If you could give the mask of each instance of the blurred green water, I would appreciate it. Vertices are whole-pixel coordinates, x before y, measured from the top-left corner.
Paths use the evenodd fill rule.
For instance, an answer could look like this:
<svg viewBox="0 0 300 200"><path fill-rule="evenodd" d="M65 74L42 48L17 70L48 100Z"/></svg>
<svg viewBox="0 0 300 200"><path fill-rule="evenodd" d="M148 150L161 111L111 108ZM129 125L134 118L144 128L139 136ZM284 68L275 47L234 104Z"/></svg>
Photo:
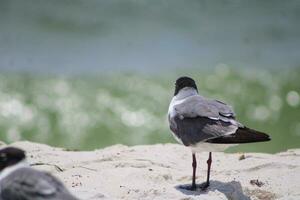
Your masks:
<svg viewBox="0 0 300 200"><path fill-rule="evenodd" d="M169 102L173 93L174 82L179 75L190 75L196 80L201 94L224 101L233 105L239 120L247 126L269 133L273 141L266 143L241 145L228 150L232 152L241 151L276 152L292 148L300 147L300 82L299 78L300 69L290 69L286 71L274 71L242 69L235 71L227 66L219 65L213 70L202 71L190 70L189 73L178 71L171 74L151 74L151 75L128 73L73 76L53 76L13 73L14 74L0 74L0 140L10 143L19 140L29 140L74 149L88 150L107 146L118 143L130 145L175 142L170 133L166 117Z"/></svg>

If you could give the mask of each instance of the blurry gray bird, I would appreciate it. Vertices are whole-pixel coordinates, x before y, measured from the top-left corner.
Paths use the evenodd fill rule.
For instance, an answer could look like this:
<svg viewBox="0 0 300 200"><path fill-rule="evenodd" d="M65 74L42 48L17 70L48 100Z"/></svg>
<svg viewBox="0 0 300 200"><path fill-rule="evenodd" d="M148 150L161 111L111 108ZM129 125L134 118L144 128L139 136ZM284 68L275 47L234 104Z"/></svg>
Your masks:
<svg viewBox="0 0 300 200"><path fill-rule="evenodd" d="M235 144L257 142L269 141L270 139L269 135L246 127L236 120L236 117L232 107L220 101L208 99L198 94L198 90L195 82L192 78L186 77L181 77L176 80L174 96L169 106L168 117L170 128L176 140L186 146L191 147L192 151L192 156L193 178L191 187L186 187L185 189L196 190L196 184L195 180L197 163L195 153L204 151L209 153L209 157L207 161L208 168L207 173L207 181L199 187L205 190L209 185L210 171L212 159L212 152L217 151L223 151L228 147Z"/></svg>
<svg viewBox="0 0 300 200"><path fill-rule="evenodd" d="M77 200L65 187L60 181L48 173L39 171L29 167L25 160L26 156L24 151L20 149L12 147L7 147L0 150L0 200Z"/></svg>

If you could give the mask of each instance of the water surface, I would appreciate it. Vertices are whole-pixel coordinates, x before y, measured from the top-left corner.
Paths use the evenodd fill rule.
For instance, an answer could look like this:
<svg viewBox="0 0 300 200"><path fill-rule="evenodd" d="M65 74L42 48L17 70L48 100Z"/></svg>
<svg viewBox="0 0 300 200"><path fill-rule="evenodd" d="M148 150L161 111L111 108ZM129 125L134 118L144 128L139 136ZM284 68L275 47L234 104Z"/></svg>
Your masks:
<svg viewBox="0 0 300 200"><path fill-rule="evenodd" d="M13 142L19 140L28 140L75 149L86 150L100 148L119 143L131 145L175 142L169 130L166 115L169 102L173 94L175 79L180 75L190 75L197 81L200 94L221 100L233 105L239 120L246 125L270 134L272 138L271 142L257 144L243 145L234 148L229 151L241 151L274 152L282 151L287 149L300 147L300 100L299 96L300 90L299 69L269 71L261 69L242 69L237 71L224 65L219 65L213 70L201 71L197 70L179 71L166 74L112 73L93 75L67 76L41 75L26 73L0 73L0 138L6 142Z"/></svg>

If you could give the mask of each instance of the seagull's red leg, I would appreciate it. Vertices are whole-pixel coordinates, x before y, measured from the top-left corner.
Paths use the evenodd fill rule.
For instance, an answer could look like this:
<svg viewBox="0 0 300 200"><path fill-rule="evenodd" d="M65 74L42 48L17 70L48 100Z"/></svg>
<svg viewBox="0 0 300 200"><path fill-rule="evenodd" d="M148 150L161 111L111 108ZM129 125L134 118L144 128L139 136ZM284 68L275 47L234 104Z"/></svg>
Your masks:
<svg viewBox="0 0 300 200"><path fill-rule="evenodd" d="M196 169L197 165L195 153L192 154L193 160L192 162L193 172L192 186L192 190L195 190L196 188L196 180L195 182L196 178Z"/></svg>
<svg viewBox="0 0 300 200"><path fill-rule="evenodd" d="M208 187L209 186L210 172L212 160L212 154L213 153L209 152L209 157L207 161L208 168L207 171L207 180L205 186L204 184L204 189Z"/></svg>

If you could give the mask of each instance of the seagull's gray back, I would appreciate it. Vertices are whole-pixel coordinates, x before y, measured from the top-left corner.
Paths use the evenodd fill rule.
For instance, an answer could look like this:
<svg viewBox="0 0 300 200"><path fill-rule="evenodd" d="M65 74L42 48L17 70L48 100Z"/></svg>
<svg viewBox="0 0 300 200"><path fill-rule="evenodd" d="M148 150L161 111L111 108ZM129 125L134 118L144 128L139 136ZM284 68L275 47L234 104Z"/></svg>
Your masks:
<svg viewBox="0 0 300 200"><path fill-rule="evenodd" d="M0 200L78 200L74 197L70 193L61 182L50 174L45 172L38 171L31 168L20 168L9 175L3 179L0 183Z"/></svg>
<svg viewBox="0 0 300 200"><path fill-rule="evenodd" d="M185 98L185 100L180 103L175 105L174 108L178 114L182 116L183 117L188 117L192 118L197 116L206 117L214 119L219 119L227 121L224 117L231 118L231 119L235 117L235 114L231 106L228 105L220 101L207 99L199 95L195 95Z"/></svg>

